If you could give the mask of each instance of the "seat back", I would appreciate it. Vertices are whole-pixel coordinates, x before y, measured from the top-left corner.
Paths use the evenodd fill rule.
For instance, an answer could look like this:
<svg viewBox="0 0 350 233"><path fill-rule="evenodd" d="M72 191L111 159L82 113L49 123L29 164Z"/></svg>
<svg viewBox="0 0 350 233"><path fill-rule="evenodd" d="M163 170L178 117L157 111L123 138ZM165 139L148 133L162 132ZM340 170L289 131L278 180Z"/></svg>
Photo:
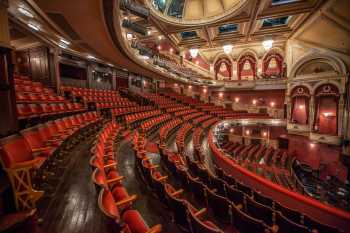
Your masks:
<svg viewBox="0 0 350 233"><path fill-rule="evenodd" d="M315 220L311 218L306 215L304 215L303 220L304 225L310 229L315 230L313 229L317 230L318 233L339 233L340 231L338 229L328 225L322 224Z"/></svg>
<svg viewBox="0 0 350 233"><path fill-rule="evenodd" d="M232 208L231 209L231 215L232 219L231 221L236 229L241 233L265 233L266 228L263 222L263 221L254 218L246 214L242 211L234 207ZM282 231L280 232L285 232L283 231Z"/></svg>
<svg viewBox="0 0 350 233"><path fill-rule="evenodd" d="M231 186L225 186L227 197L228 199L236 205L243 205L244 201L244 193L236 189Z"/></svg>
<svg viewBox="0 0 350 233"><path fill-rule="evenodd" d="M254 201L252 198L245 196L244 203L244 207L245 213L247 213L251 216L257 219L263 220L265 224L271 226L273 225L274 211L272 208L268 207Z"/></svg>
<svg viewBox="0 0 350 233"><path fill-rule="evenodd" d="M300 224L296 223L292 221L286 217L281 212L277 211L276 214L276 225L277 225L279 229L278 232L298 233L310 233L310 230L306 227Z"/></svg>
<svg viewBox="0 0 350 233"><path fill-rule="evenodd" d="M256 191L254 191L253 194L254 200L259 203L261 204L269 207L272 208L274 204L274 201L268 197L267 197Z"/></svg>
<svg viewBox="0 0 350 233"><path fill-rule="evenodd" d="M224 197L219 195L208 189L206 189L206 194L208 206L209 206L215 215L216 216L218 216L221 221L224 222L228 223L230 221L229 212L231 204L231 203L228 199Z"/></svg>
<svg viewBox="0 0 350 233"><path fill-rule="evenodd" d="M23 137L19 135L13 135L8 137L7 137L0 140L0 144L1 148L0 152L1 154L1 159L5 167L5 168L9 168L13 167L16 163L29 161L34 159L31 150L29 146Z"/></svg>
<svg viewBox="0 0 350 233"><path fill-rule="evenodd" d="M108 228L109 229L114 233L120 232L122 230L121 223L121 218L120 213L115 203L115 201L111 192L106 188L102 188L99 194L98 201L98 205L100 209L104 214L106 217L106 224Z"/></svg>
<svg viewBox="0 0 350 233"><path fill-rule="evenodd" d="M217 190L217 194L221 195L222 196L226 196L226 192L225 185L228 185L225 181L217 177L213 177L213 176L210 178L211 182L211 186L209 186L213 189L216 189Z"/></svg>
<svg viewBox="0 0 350 233"><path fill-rule="evenodd" d="M173 194L175 191L175 190L171 185L167 184L165 184L165 189L166 199L168 204L174 215L174 219L177 224L184 228L188 228L189 224L186 216L187 208L186 201L181 198L172 196L172 192Z"/></svg>
<svg viewBox="0 0 350 233"><path fill-rule="evenodd" d="M196 198L200 201L205 201L206 197L205 196L205 190L206 186L200 181L194 178L190 175L188 173L188 184L189 188L193 193Z"/></svg>
<svg viewBox="0 0 350 233"><path fill-rule="evenodd" d="M35 127L33 127L25 129L20 132L23 137L24 137L26 141L32 149L37 148L41 148L45 146L44 143L43 138L41 137L37 128L37 126Z"/></svg>
<svg viewBox="0 0 350 233"><path fill-rule="evenodd" d="M197 217L196 217L192 211L188 210L187 213L187 215L188 221L190 225L191 233L223 233L223 231L211 222L207 221L202 221Z"/></svg>
<svg viewBox="0 0 350 233"><path fill-rule="evenodd" d="M297 210L289 209L289 208L282 205L278 202L276 201L274 206L275 208L275 210L279 211L286 217L290 220L298 224L302 223L301 222L301 216L300 212L296 211Z"/></svg>

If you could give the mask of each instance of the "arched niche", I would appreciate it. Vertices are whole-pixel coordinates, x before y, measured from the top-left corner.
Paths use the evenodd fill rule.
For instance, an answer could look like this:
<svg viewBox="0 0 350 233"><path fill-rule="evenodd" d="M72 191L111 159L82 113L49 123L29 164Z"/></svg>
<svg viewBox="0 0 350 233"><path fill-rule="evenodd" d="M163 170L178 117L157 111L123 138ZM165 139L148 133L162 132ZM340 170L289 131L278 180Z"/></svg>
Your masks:
<svg viewBox="0 0 350 233"><path fill-rule="evenodd" d="M238 80L253 80L256 78L257 68L257 61L256 59L253 55L249 54L244 54L246 55L241 56L239 60L238 61L237 66Z"/></svg>
<svg viewBox="0 0 350 233"><path fill-rule="evenodd" d="M311 95L310 94L310 90L305 86L297 86L292 89L291 94L291 103L292 105L291 110L291 114L290 119L292 123L305 125L309 123L309 104Z"/></svg>
<svg viewBox="0 0 350 233"><path fill-rule="evenodd" d="M219 74L224 80L227 79L231 79L232 75L232 63L229 59L225 57L222 57L216 60L214 67L215 73L215 79L218 79Z"/></svg>
<svg viewBox="0 0 350 233"><path fill-rule="evenodd" d="M314 120L313 131L319 134L322 134L336 136L338 133L338 119L339 99L340 95L339 90L335 85L329 83L327 84L323 84L319 86L315 89L315 111Z"/></svg>
<svg viewBox="0 0 350 233"><path fill-rule="evenodd" d="M295 63L292 68L288 77L293 78L303 77L322 76L322 77L327 76L346 76L347 72L346 66L342 60L337 57L330 55L320 54L316 53L314 54L310 54L305 56Z"/></svg>
<svg viewBox="0 0 350 233"><path fill-rule="evenodd" d="M286 75L285 74L286 69L283 56L279 53L275 51L271 51L264 56L262 66L262 74L263 78L280 78Z"/></svg>

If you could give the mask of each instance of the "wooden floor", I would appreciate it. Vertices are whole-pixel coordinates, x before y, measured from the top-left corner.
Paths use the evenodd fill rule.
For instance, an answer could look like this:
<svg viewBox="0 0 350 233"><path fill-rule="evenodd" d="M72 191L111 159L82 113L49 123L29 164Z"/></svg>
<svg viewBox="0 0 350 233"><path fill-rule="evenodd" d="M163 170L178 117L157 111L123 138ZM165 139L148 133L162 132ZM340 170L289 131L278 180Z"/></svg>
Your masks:
<svg viewBox="0 0 350 233"><path fill-rule="evenodd" d="M49 197L43 199L39 205L39 217L43 220L41 224L34 227L27 233L109 233L113 230L108 228L103 215L100 210L97 204L97 194L94 186L91 181L91 169L89 165L90 155L89 151L92 141L82 142L71 151L70 156L72 156L71 161L63 173L58 175L57 179L61 181L56 185L56 192ZM163 203L150 191L140 175L136 171L133 151L130 141L124 140L119 143L116 148L116 153L119 171L125 178L123 182L129 194L135 194L139 197L132 207L138 210L150 227L156 224L162 224L164 233L180 233L179 228L171 220L171 213ZM176 151L175 134L168 139L168 144L171 149ZM186 142L186 152L190 154L193 152L193 146L191 140ZM201 208L200 204L196 203L196 200L192 198L190 194L186 194L186 198L196 207ZM154 154L150 153L153 163L160 164L160 159L159 154ZM170 183L177 188L182 188L176 179L170 176ZM160 171L165 175L168 171L160 166ZM156 143L158 139L156 134L151 141ZM203 139L203 149L205 149L206 142ZM211 159L207 158L206 161L211 165Z"/></svg>

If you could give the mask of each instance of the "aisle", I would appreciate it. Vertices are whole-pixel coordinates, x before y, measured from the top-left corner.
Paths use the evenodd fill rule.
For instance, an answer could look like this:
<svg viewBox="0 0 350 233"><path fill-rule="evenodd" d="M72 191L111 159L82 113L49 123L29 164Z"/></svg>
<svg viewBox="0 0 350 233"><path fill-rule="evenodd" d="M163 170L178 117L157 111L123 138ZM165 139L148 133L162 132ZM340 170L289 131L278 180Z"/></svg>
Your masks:
<svg viewBox="0 0 350 233"><path fill-rule="evenodd" d="M72 158L64 174L60 174L61 183L58 186L57 190L54 195L51 196L50 201L46 203L41 208L43 224L40 228L43 233L106 233L113 232L107 226L104 217L97 204L97 194L94 186L91 180L91 169L89 165L90 155L89 151L91 142L89 141L80 144L71 151L70 155Z"/></svg>
<svg viewBox="0 0 350 233"><path fill-rule="evenodd" d="M153 226L157 224L161 224L163 228L163 232L170 233L179 233L181 232L177 227L171 220L172 218L170 212L166 208L165 204L161 203L157 197L148 189L142 179L137 172L135 165L135 159L131 145L129 142L123 141L125 142L120 143L117 152L118 167L120 175L124 176L123 184L127 190L129 194L136 194L138 197L137 201L133 204L134 209L137 209L140 213L149 226ZM160 163L160 158L158 154L152 154L152 160L156 164Z"/></svg>

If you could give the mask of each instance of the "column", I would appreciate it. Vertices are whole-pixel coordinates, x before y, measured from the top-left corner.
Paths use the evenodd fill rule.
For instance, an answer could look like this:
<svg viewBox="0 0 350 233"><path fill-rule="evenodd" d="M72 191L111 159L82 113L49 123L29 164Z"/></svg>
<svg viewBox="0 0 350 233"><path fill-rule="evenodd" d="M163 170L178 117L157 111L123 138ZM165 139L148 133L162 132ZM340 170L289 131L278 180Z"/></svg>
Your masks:
<svg viewBox="0 0 350 233"><path fill-rule="evenodd" d="M14 67L12 61L12 50L10 44L10 38L7 7L8 8L8 0L0 0L0 75L0 104L1 108L0 121L0 137L9 135L13 133L18 130L18 123L16 110L15 91L14 86L13 71Z"/></svg>
<svg viewBox="0 0 350 233"><path fill-rule="evenodd" d="M50 53L52 58L52 64L53 68L51 74L52 72L53 78L52 76L52 81L57 93L60 93L61 82L60 67L59 65L60 59L61 50L57 48L53 48L55 49L50 49Z"/></svg>
<svg viewBox="0 0 350 233"><path fill-rule="evenodd" d="M315 114L315 97L312 95L310 99L309 106L309 125L311 133L313 130L314 132L313 124L314 126Z"/></svg>
<svg viewBox="0 0 350 233"><path fill-rule="evenodd" d="M343 134L345 137L346 133L345 130L343 128L343 123L344 107L345 107L344 102L344 94L341 94L339 98L338 107L338 116L337 114L338 120L337 118L338 122L338 135L340 138Z"/></svg>

